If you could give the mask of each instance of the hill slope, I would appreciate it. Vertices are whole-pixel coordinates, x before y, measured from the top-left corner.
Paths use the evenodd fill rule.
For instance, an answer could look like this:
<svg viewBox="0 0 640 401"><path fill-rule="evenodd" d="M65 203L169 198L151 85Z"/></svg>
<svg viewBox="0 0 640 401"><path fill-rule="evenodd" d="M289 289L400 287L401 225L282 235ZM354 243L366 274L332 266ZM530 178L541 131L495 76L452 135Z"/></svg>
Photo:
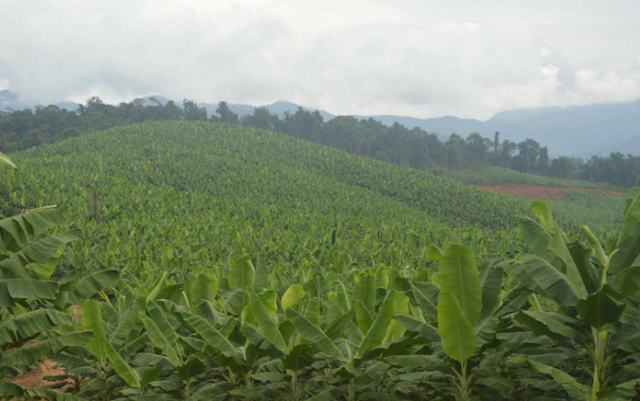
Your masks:
<svg viewBox="0 0 640 401"><path fill-rule="evenodd" d="M276 133L220 124L175 122L171 123L148 123L115 129L75 138L12 155L21 168L18 172L0 170L0 176L5 184L4 207L33 207L55 203L70 210L74 220L85 232L85 240L72 249L71 258L77 266L107 265L124 269L133 265L143 281L153 279L144 275L143 263L165 266L186 274L192 265L224 265L231 257L265 255L287 266L320 257L304 249L317 249L330 264L350 259L353 263L422 266L427 262L425 247L433 243L466 242L480 253L515 251L514 216L526 212L526 202L513 197L482 191L445 178L360 157ZM99 223L93 221L93 198L92 183L97 182ZM20 198L12 194L31 194L19 206ZM334 245L331 235L338 227Z"/></svg>

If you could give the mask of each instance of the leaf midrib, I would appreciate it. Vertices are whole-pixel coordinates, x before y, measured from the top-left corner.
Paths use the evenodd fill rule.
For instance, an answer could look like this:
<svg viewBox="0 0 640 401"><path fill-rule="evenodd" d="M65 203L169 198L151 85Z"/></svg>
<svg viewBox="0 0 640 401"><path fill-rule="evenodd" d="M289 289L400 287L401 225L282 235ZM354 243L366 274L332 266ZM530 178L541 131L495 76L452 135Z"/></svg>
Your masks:
<svg viewBox="0 0 640 401"><path fill-rule="evenodd" d="M465 316L467 312L465 306L465 288L464 284L462 266L460 254L461 253L457 252L456 256L458 260L458 264L460 279L460 286L461 290L460 299L461 308Z"/></svg>
<svg viewBox="0 0 640 401"><path fill-rule="evenodd" d="M456 328L456 333L458 337L458 343L460 362L464 361L463 360L463 357L462 340L461 332L456 313L453 313L454 320ZM449 299L452 304L453 309L455 309L455 305L453 304L454 300ZM454 295L449 295L450 297Z"/></svg>

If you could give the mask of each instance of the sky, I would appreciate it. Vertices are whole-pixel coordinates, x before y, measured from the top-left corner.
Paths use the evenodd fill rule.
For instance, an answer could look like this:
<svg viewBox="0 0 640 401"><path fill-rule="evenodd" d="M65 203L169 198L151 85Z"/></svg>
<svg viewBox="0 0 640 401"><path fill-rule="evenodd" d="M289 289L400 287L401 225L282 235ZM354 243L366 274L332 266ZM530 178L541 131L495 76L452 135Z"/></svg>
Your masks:
<svg viewBox="0 0 640 401"><path fill-rule="evenodd" d="M161 95L177 100L187 98L202 102L227 102L262 105L284 100L338 114L393 114L425 118L449 115L468 118L487 119L497 112L512 109L633 101L640 98L640 0L512 0L454 1L398 0L393 1L219 0L0 0L0 88L19 92L21 99L44 103L66 100L81 102L95 95L112 104L147 95Z"/></svg>

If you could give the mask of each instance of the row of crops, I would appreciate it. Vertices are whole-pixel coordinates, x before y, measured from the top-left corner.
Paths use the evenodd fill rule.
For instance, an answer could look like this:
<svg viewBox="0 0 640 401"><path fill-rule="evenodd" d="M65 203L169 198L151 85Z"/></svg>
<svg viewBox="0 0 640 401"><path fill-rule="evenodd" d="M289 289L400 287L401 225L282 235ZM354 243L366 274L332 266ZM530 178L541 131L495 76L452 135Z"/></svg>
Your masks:
<svg viewBox="0 0 640 401"><path fill-rule="evenodd" d="M612 196L591 192L581 192L571 191L563 196L562 200L549 201L553 210L581 223L600 228L604 230L615 230L622 222L622 217L619 211L624 208L625 198L618 196Z"/></svg>
<svg viewBox="0 0 640 401"><path fill-rule="evenodd" d="M265 399L312 400L553 400L623 400L635 398L639 381L640 191L632 189L621 228L615 233L592 232L565 220L557 223L545 202L534 202L530 211L519 199L488 193L421 172L372 161L273 133L223 125L188 123L154 123L115 129L12 155L21 170L0 169L3 211L23 212L0 221L0 395L9 398L64 400L260 400ZM30 389L15 379L35 369L48 357L66 372L52 378L49 388Z"/></svg>
<svg viewBox="0 0 640 401"><path fill-rule="evenodd" d="M269 268L293 268L319 257L340 270L350 265L424 268L430 263L426 249L432 244L443 246L453 241L471 246L481 256L494 253L517 252L518 244L514 231L516 215L527 213L526 203L500 194L485 192L422 172L362 158L283 135L246 128L202 123L155 123L116 129L12 155L21 168L18 172L3 170L5 208L13 208L15 213L26 207L36 207L53 204L70 212L70 221L83 230L83 241L71 245L69 256L76 267L89 269L114 268L127 271L129 280L141 279L144 286L161 271L167 271L178 276L212 267L221 275L231 260L246 256L263 259ZM94 218L94 183L97 195L98 223Z"/></svg>

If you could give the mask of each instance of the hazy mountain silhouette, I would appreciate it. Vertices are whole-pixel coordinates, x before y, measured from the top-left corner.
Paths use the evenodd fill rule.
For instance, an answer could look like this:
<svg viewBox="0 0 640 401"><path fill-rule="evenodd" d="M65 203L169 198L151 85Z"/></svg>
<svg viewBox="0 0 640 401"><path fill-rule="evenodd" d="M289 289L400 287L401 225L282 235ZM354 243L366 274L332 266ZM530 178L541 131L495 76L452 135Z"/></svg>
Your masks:
<svg viewBox="0 0 640 401"><path fill-rule="evenodd" d="M550 156L555 157L562 155L588 158L594 155L607 155L612 152L640 155L640 100L634 102L562 107L552 107L503 111L496 114L486 121L449 116L424 119L406 116L383 115L371 116L355 116L364 119L373 118L389 126L397 122L409 128L419 127L429 132L437 133L442 138L448 138L453 132L465 137L474 131L492 139L495 132L501 132L501 139L507 139L518 142L531 138L548 147ZM262 107L281 118L287 113L294 114L300 105L285 101L279 101L271 104L262 106L228 103L230 110L241 116L252 114L256 107ZM7 90L0 90L0 110L34 108L36 104L22 101L17 93ZM200 102L198 105L205 108L209 115L215 114L217 103ZM58 107L74 110L79 106L75 103L66 101L55 103ZM323 110L319 110L325 121L332 119L335 115ZM170 100L162 95L152 96L161 103L165 104ZM145 98L145 104L152 105L151 96ZM182 101L174 101L180 107ZM304 107L307 111L314 109Z"/></svg>
<svg viewBox="0 0 640 401"><path fill-rule="evenodd" d="M388 125L398 121L409 128L417 126L427 131L437 133L447 138L453 132L465 136L475 131L488 138L493 138L495 132L500 132L502 140L507 139L518 142L531 138L548 147L551 157L562 155L588 158L594 155L607 155L612 152L640 155L640 100L634 102L610 104L596 104L583 106L555 107L501 111L486 121L448 117L421 119L410 117L386 116L374 116L374 118Z"/></svg>

